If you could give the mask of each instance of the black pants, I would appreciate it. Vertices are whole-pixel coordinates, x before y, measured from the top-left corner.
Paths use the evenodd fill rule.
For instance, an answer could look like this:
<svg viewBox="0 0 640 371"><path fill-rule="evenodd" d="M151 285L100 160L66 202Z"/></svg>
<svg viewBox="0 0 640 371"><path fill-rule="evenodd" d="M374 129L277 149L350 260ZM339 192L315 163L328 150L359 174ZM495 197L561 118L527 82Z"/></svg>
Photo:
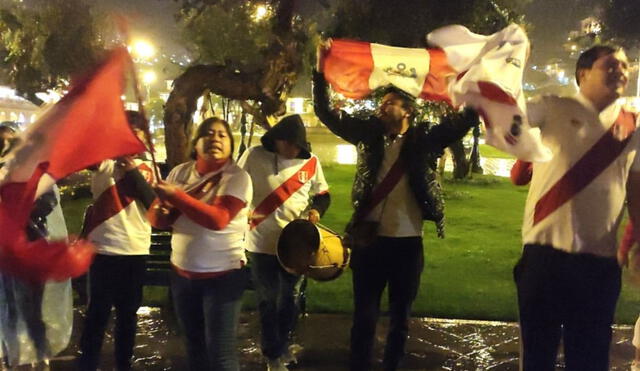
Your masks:
<svg viewBox="0 0 640 371"><path fill-rule="evenodd" d="M100 353L107 324L110 317L112 305L116 310L116 318L114 340L116 366L118 370L128 370L131 366L137 321L137 311L140 306L142 298L142 289L144 281L146 256L142 255L120 256L112 256L97 254L88 274L89 292L89 299L86 318L82 335L80 341L80 349L82 353L79 360L80 370L96 370L98 366Z"/></svg>
<svg viewBox="0 0 640 371"><path fill-rule="evenodd" d="M523 371L555 371L555 363L560 339L563 338L566 367L567 371L607 371L609 362L609 347L612 333L611 326L613 322L615 309L621 286L621 271L615 258L604 258L589 254L571 254L555 249L550 246L532 245L525 245L522 257L514 269L514 278L517 286L521 333L521 363Z"/></svg>
<svg viewBox="0 0 640 371"><path fill-rule="evenodd" d="M383 364L385 370L395 370L404 354L405 345L408 334L408 324L412 304L417 294L424 261L422 241L421 237L392 238L388 237L378 237L374 245L357 251L353 251L351 265L353 272L354 305L353 324L351 335L351 356L350 365L352 370L367 370L371 368L372 353L381 297L385 286L389 284L389 307L390 325L386 340Z"/></svg>

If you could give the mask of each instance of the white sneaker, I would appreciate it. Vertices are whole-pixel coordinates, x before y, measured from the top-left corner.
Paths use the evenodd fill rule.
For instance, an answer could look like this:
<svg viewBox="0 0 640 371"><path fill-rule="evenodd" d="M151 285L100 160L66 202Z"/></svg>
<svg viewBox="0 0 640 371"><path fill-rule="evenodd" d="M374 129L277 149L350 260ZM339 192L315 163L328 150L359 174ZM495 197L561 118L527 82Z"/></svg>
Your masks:
<svg viewBox="0 0 640 371"><path fill-rule="evenodd" d="M287 350L280 358L283 364L288 365L297 363L297 356L303 349L302 345L296 344L290 344Z"/></svg>
<svg viewBox="0 0 640 371"><path fill-rule="evenodd" d="M267 371L288 371L288 369L284 363L282 362L281 357L280 358L274 359L267 359Z"/></svg>

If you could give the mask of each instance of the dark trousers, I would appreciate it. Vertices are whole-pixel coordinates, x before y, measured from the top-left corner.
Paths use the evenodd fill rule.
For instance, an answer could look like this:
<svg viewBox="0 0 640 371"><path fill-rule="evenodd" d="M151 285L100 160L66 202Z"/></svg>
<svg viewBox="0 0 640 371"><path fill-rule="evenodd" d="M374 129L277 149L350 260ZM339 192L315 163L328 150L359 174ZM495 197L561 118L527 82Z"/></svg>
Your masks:
<svg viewBox="0 0 640 371"><path fill-rule="evenodd" d="M383 364L385 370L395 370L404 354L405 345L408 334L408 326L412 304L417 294L424 263L422 239L418 237L392 238L379 236L373 246L353 251L351 262L353 273L354 309L351 333L351 357L350 362L351 370L370 370L377 321L379 316L380 301L384 288L388 284L390 326L386 339Z"/></svg>
<svg viewBox="0 0 640 371"><path fill-rule="evenodd" d="M555 249L550 246L534 245L525 245L522 257L514 268L514 276L517 288L520 317L521 339L521 366L524 371L554 371L559 342L563 338L566 367L567 371L607 371L609 362L609 350L615 309L621 286L621 271L615 258L604 258L589 254L572 254Z"/></svg>
<svg viewBox="0 0 640 371"><path fill-rule="evenodd" d="M291 335L296 325L298 313L298 308L296 302L296 286L300 278L287 272L282 268L275 255L256 253L249 253L253 283L257 294L261 325L261 346L263 355L270 359L275 359L281 356L287 349Z"/></svg>
<svg viewBox="0 0 640 371"><path fill-rule="evenodd" d="M172 271L171 276L171 287L176 314L185 338L185 342L190 370L239 371L236 345L237 331L242 295L247 284L248 276L244 269L238 269L217 278L205 279L187 279Z"/></svg>
<svg viewBox="0 0 640 371"><path fill-rule="evenodd" d="M81 370L96 370L98 366L104 335L111 313L112 305L116 311L116 318L114 339L116 366L118 370L129 370L131 366L137 321L137 311L140 306L142 298L142 291L144 280L146 255L116 256L97 254L88 274L89 298L86 317L80 343L81 354L79 364Z"/></svg>

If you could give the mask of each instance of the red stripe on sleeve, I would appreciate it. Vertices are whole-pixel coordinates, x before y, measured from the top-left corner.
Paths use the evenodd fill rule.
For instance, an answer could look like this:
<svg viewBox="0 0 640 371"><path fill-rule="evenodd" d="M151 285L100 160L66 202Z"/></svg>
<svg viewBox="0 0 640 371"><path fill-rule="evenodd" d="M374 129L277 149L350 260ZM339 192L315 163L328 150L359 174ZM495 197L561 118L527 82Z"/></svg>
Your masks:
<svg viewBox="0 0 640 371"><path fill-rule="evenodd" d="M192 197L183 191L179 190L170 198L170 202L185 215L198 224L206 228L213 230L221 230L226 228L233 218L246 206L245 202L233 196L228 195L218 196L214 197L210 205Z"/></svg>

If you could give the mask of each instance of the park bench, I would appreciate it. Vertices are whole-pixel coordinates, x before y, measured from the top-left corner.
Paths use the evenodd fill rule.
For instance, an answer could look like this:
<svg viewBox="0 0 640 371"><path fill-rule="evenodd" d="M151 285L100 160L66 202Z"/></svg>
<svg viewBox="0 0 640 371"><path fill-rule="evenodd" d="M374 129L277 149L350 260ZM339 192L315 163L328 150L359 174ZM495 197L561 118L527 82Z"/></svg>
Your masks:
<svg viewBox="0 0 640 371"><path fill-rule="evenodd" d="M145 285L150 286L169 286L170 281L169 276L171 268L170 260L171 248L171 232L153 229L151 238L150 253L147 260L145 280ZM306 295L307 279L306 276L301 280L298 298L298 302L300 313L303 316L306 312ZM247 289L254 290L253 284L250 280Z"/></svg>

